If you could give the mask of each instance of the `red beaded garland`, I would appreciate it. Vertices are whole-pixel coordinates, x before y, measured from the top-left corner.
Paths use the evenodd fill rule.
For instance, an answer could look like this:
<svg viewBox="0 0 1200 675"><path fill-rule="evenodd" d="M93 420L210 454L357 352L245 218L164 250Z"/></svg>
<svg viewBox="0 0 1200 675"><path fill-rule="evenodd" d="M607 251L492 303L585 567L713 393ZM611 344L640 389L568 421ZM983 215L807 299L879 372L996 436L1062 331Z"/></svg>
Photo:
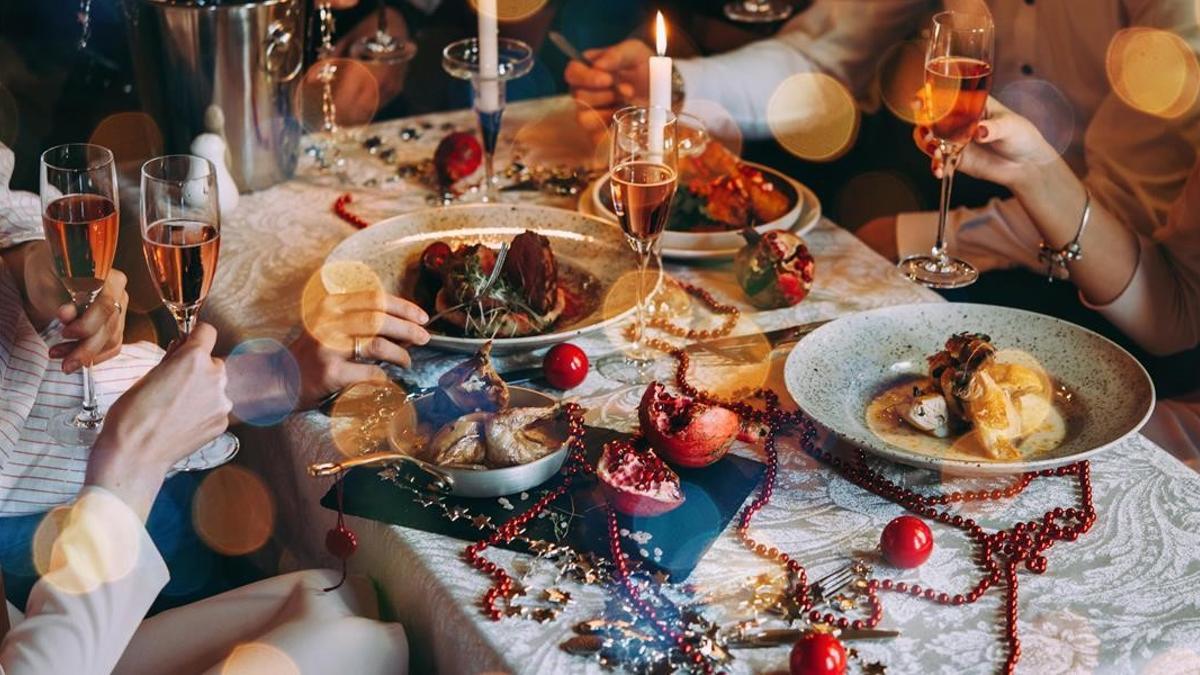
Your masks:
<svg viewBox="0 0 1200 675"><path fill-rule="evenodd" d="M333 211L338 217L359 229L364 229L371 224L363 218L349 211L346 207L353 199L352 193L343 193L336 198L333 207Z"/></svg>

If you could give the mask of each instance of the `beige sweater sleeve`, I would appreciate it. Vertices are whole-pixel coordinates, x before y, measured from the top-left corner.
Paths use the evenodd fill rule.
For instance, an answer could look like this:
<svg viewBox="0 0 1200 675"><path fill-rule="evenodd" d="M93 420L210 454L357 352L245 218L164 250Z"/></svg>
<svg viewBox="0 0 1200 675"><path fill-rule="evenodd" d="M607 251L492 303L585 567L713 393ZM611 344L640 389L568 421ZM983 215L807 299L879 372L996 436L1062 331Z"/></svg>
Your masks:
<svg viewBox="0 0 1200 675"><path fill-rule="evenodd" d="M1117 298L1105 305L1090 304L1082 297L1084 304L1099 312L1147 351L1157 355L1171 354L1190 349L1200 344L1200 163L1196 164L1180 196L1170 210L1166 225L1151 236L1139 235L1141 249L1137 268L1128 285Z"/></svg>
<svg viewBox="0 0 1200 675"><path fill-rule="evenodd" d="M58 534L49 550L41 550L35 539L34 561L46 572L31 591L25 619L15 625L0 645L0 674L21 675L51 675L68 672L73 675L108 674L114 668L156 596L169 580L167 568L138 516L118 498L101 488L87 487L71 507L48 516L58 529Z"/></svg>

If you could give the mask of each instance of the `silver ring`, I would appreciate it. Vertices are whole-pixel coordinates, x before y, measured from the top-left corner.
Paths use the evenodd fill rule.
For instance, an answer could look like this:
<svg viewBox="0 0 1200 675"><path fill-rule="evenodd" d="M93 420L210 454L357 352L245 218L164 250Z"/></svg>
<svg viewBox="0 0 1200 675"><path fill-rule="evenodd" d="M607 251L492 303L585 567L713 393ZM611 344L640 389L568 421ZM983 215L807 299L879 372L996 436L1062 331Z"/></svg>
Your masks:
<svg viewBox="0 0 1200 675"><path fill-rule="evenodd" d="M363 353L362 342L362 338L356 335L353 339L353 361L362 363L365 359Z"/></svg>
<svg viewBox="0 0 1200 675"><path fill-rule="evenodd" d="M118 316L122 313L123 309L123 308L120 302L114 300L113 302L116 312Z"/></svg>

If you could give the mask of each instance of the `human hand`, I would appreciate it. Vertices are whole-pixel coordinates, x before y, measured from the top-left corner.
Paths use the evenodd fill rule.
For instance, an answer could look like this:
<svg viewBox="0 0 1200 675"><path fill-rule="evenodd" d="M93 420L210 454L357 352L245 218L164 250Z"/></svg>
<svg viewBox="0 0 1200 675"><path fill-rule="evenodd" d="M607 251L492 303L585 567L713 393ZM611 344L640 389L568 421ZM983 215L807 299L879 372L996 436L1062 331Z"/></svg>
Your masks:
<svg viewBox="0 0 1200 675"><path fill-rule="evenodd" d="M1058 154L1029 120L1007 108L994 98L989 98L987 106L989 117L979 122L973 137L974 143L969 144L960 155L956 169L978 178L1014 188L1036 178L1040 169L1059 160ZM931 167L935 177L942 178L944 159L927 127L918 126L914 131L914 139L922 150L932 157Z"/></svg>
<svg viewBox="0 0 1200 675"><path fill-rule="evenodd" d="M631 101L647 99L649 86L649 57L654 54L648 45L638 40L631 39L606 48L586 50L583 55L592 62L591 66L579 61L571 60L564 73L564 77L575 100L582 104L579 119L580 123L588 130L606 127L613 113L620 107Z"/></svg>
<svg viewBox="0 0 1200 675"><path fill-rule="evenodd" d="M129 297L126 288L127 279L124 273L116 269L112 269L99 293L81 316L76 306L69 302L58 307L56 314L63 327L62 334L64 341L53 346L49 352L51 358L62 359L62 372L73 373L84 365L93 365L112 358L120 352Z"/></svg>
<svg viewBox="0 0 1200 675"><path fill-rule="evenodd" d="M301 382L297 406L301 409L311 408L330 394L362 381L385 381L387 376L379 366L355 361L354 347L357 340L363 360L382 361L405 367L412 365L408 348L426 344L430 336L423 326L428 320L426 313L414 303L380 291L363 291L354 293L324 295L305 311L305 330L289 348L299 367Z"/></svg>
<svg viewBox="0 0 1200 675"><path fill-rule="evenodd" d="M104 425L92 448L85 483L107 488L144 516L170 467L225 431L232 405L226 393L226 374L224 362L210 356L218 334L210 324L198 323L187 339L176 345L161 362L120 397L107 412Z"/></svg>

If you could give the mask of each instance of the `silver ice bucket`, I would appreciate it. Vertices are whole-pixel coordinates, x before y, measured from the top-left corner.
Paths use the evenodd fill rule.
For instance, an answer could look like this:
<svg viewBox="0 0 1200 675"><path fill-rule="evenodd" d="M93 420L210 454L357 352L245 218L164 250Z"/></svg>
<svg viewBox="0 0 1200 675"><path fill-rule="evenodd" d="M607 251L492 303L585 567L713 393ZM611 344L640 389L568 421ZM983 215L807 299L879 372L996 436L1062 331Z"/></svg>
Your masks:
<svg viewBox="0 0 1200 675"><path fill-rule="evenodd" d="M228 158L233 179L243 192L262 189L292 177L297 162L301 129L295 113L293 95L303 63L304 0L122 0L127 19L139 92L144 108L158 123L168 152L187 152L193 139L208 127L220 126L229 150Z"/></svg>

